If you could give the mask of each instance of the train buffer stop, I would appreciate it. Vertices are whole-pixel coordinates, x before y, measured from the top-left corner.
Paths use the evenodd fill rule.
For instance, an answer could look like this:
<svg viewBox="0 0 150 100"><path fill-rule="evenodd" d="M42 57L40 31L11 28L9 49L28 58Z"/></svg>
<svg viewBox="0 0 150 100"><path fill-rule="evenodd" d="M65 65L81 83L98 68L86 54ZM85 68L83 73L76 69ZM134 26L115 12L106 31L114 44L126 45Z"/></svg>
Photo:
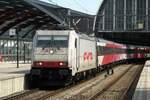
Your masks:
<svg viewBox="0 0 150 100"><path fill-rule="evenodd" d="M150 60L146 62L142 71L137 85L133 98L133 100L150 100Z"/></svg>
<svg viewBox="0 0 150 100"><path fill-rule="evenodd" d="M19 91L25 90L27 82L26 84L26 82L28 73L29 73L30 67L32 65L28 64L19 63L21 64L19 64L19 68L17 68L17 64L15 63L5 63L1 62L0 65L0 98L10 95L14 93L21 92Z"/></svg>

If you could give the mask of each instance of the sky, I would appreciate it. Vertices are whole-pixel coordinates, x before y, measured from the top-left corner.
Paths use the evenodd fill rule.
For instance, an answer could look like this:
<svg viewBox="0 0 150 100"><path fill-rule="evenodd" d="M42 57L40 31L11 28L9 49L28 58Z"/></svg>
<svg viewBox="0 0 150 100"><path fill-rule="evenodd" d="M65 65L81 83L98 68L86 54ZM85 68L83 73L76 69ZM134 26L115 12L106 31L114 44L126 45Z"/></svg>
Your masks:
<svg viewBox="0 0 150 100"><path fill-rule="evenodd" d="M48 2L54 4L56 4L63 7L68 8L82 12L87 13L92 15L96 15L99 8L103 0L40 0L43 1Z"/></svg>

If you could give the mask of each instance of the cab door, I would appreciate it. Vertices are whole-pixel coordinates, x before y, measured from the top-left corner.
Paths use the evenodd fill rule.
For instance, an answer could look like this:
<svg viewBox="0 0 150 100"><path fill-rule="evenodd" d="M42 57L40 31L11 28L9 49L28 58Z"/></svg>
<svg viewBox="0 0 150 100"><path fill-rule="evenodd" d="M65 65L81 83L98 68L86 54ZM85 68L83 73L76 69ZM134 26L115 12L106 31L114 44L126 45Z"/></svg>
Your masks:
<svg viewBox="0 0 150 100"><path fill-rule="evenodd" d="M69 41L69 56L68 54L69 60L68 58L69 62L68 61L69 65L70 69L71 67L72 72L72 76L74 76L77 72L77 51L78 53L77 48L77 36L73 35L75 34L70 34Z"/></svg>
<svg viewBox="0 0 150 100"><path fill-rule="evenodd" d="M75 38L75 62L77 72L78 70L78 66L79 68L78 63L78 57L77 54L78 56L77 52L78 48L77 50L77 38Z"/></svg>

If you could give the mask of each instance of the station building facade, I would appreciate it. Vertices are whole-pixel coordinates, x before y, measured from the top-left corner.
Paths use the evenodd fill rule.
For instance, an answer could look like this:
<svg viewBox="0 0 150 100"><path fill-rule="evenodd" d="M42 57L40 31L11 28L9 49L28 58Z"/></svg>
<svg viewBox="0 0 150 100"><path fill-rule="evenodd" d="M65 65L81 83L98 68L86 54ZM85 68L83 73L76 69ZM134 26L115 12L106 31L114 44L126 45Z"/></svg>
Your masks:
<svg viewBox="0 0 150 100"><path fill-rule="evenodd" d="M130 31L139 30L137 29L144 31L150 31L150 1L148 0L104 0L101 6L97 15L95 27L95 31L97 32L102 31Z"/></svg>

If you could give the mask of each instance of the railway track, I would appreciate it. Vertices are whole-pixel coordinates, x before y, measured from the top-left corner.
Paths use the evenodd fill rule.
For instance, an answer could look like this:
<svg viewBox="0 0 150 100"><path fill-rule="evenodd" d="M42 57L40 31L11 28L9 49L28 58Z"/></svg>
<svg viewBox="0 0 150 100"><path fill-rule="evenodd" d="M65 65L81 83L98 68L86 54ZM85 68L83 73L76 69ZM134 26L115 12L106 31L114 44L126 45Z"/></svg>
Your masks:
<svg viewBox="0 0 150 100"><path fill-rule="evenodd" d="M55 89L51 90L52 89L48 90L50 89L41 90L37 89L31 90L21 93L20 93L16 95L11 96L4 98L1 99L6 100L45 100L45 99L58 93L63 91L65 89L63 88L56 90Z"/></svg>
<svg viewBox="0 0 150 100"><path fill-rule="evenodd" d="M114 100L130 100L133 98L129 97L131 99L128 99L127 94L128 90L129 92L130 87L135 80L138 80L138 76L139 76L142 70L143 66L141 65L137 65L135 66L134 66L130 68L124 73L119 77L118 76L118 81L114 82L115 83L110 84L110 86L105 87L105 89L104 90L99 92L91 97L89 100L111 100L109 99Z"/></svg>
<svg viewBox="0 0 150 100"><path fill-rule="evenodd" d="M24 97L30 97L31 93L32 95L36 94L39 94L40 93L38 89L34 89L34 90L23 91L23 92L16 94L3 98L1 99L6 100L18 100L19 98L25 100L23 99L27 99Z"/></svg>
<svg viewBox="0 0 150 100"><path fill-rule="evenodd" d="M62 92L56 95L50 97L51 100L56 100L54 99L60 100L64 99L65 100L78 100L76 99L80 100L84 100L93 99L91 98L100 91L104 91L106 87L111 85L112 84L117 80L119 79L117 78L123 75L121 74L127 73L125 72L129 71L130 67L136 66L134 65L120 65L122 66L115 67L114 70L114 75L108 76L110 77L105 78L106 73L103 73L99 75L92 79L80 84L70 88L71 89ZM109 98L108 100L110 100Z"/></svg>
<svg viewBox="0 0 150 100"><path fill-rule="evenodd" d="M33 90L27 90L17 93L13 94L9 96L3 97L0 99L5 100L11 100L12 99L13 100L18 98L19 96L20 98L31 94L39 90L35 89Z"/></svg>
<svg viewBox="0 0 150 100"><path fill-rule="evenodd" d="M38 90L38 89L25 92L21 94L4 99L5 100L42 100L51 99L49 100L70 99L74 100L77 99L88 100L88 99L92 100L95 99L99 100L100 99L96 99L102 94L112 86L113 86L114 81L118 80L123 76L124 76L126 72L130 72L130 67L139 66L137 65L120 65L122 66L115 67L114 70L114 75L108 76L110 77L105 78L105 72L103 72L95 77L88 80L84 80L80 82L75 85L67 86L69 87L62 88L55 90ZM92 91L95 90L96 90L96 92ZM106 100L108 99L103 99ZM97 86L98 85L100 86Z"/></svg>

